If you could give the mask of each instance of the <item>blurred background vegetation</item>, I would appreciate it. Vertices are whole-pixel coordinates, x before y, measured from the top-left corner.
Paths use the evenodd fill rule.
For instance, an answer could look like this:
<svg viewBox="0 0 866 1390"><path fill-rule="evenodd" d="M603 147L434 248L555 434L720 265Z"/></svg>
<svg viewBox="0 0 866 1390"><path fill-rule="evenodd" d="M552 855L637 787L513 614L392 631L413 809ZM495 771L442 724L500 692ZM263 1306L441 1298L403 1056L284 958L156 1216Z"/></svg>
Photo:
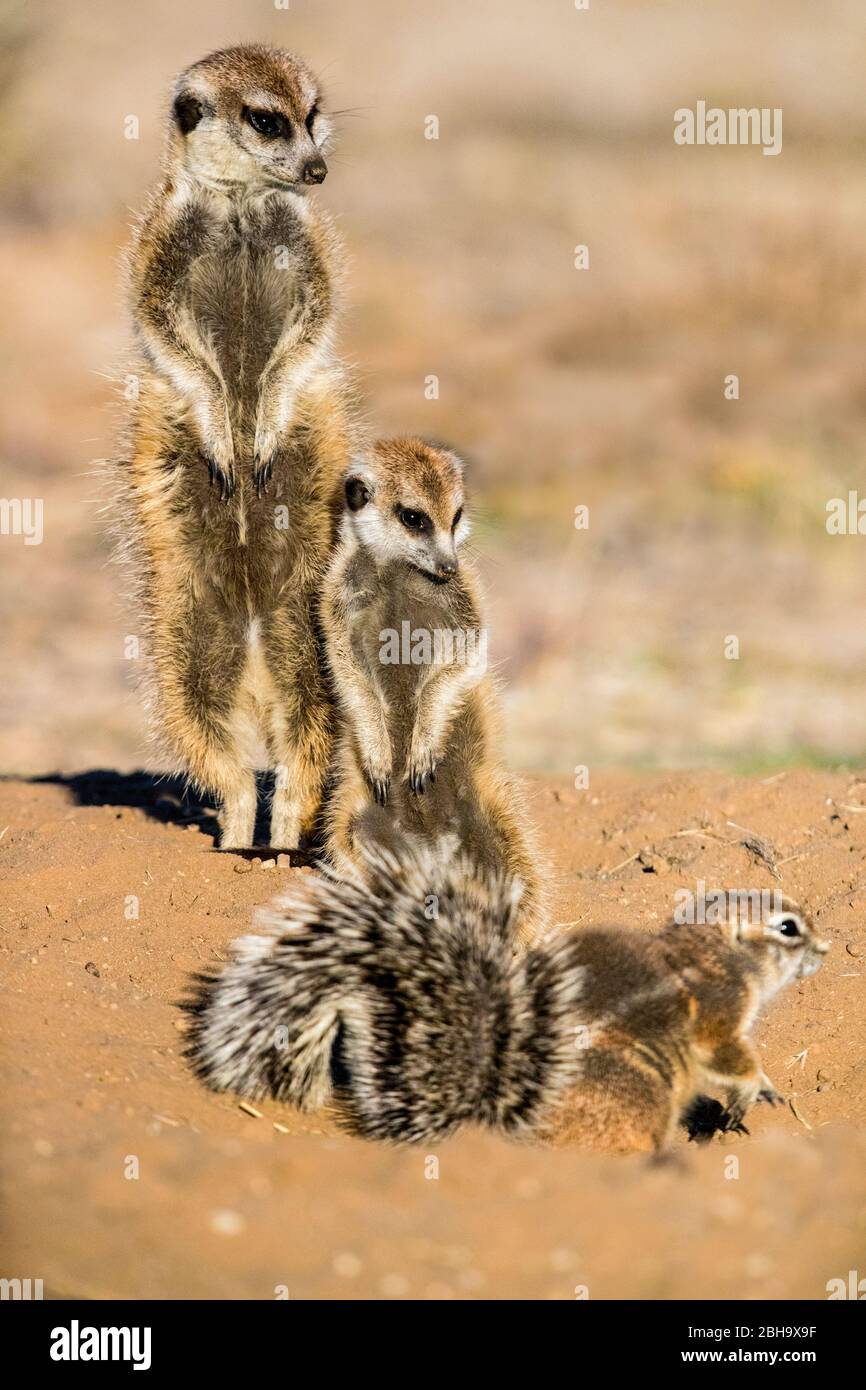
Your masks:
<svg viewBox="0 0 866 1390"><path fill-rule="evenodd" d="M866 194L864 190L866 9L856 0L596 0L583 12L569 0L291 0L287 11L268 0L52 0L38 4L0 0L0 282L5 300L0 495L45 498L45 543L0 537L0 768L10 771L136 766L146 759L144 722L123 656L125 617L99 518L93 461L112 449L112 375L128 333L116 265L132 213L157 173L166 95L173 74L207 50L241 40L267 40L302 52L321 73L342 133L321 198L338 216L352 261L342 344L377 430L413 430L450 440L468 455L496 660L505 686L510 760L519 767L567 773L575 765L775 767L860 761L866 748L866 539L826 535L826 501L862 484L866 437ZM784 108L784 152L674 145L673 112L696 103ZM590 269L574 270L575 245L589 246ZM574 530L576 505L590 506L590 528ZM739 376L740 400L724 399L724 378ZM424 139L425 116L439 117L440 139ZM725 637L739 637L740 660L725 660ZM126 116L140 118L140 140L124 138ZM439 399L424 397L428 376L439 377Z"/></svg>

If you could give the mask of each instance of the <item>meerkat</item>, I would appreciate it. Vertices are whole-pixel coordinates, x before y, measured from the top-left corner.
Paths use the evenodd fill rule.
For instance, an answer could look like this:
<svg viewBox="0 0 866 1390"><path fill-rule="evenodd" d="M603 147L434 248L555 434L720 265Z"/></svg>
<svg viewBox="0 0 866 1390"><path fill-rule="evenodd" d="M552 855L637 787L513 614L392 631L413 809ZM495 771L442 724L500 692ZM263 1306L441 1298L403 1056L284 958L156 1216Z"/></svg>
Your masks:
<svg viewBox="0 0 866 1390"><path fill-rule="evenodd" d="M394 846L407 840L450 854L459 849L484 871L506 873L522 882L521 935L528 940L537 918L539 893L527 819L517 785L505 772L500 761L497 699L487 660L487 639L476 577L462 550L469 533L462 460L452 451L411 437L378 441L352 463L344 483L345 504L338 540L322 587L321 616L326 658L342 720L336 744L335 772L326 815L328 857L341 873L364 872L363 845Z"/></svg>
<svg viewBox="0 0 866 1390"><path fill-rule="evenodd" d="M257 1098L272 1096L306 1110L331 1106L350 1129L365 1138L428 1143L447 1137L466 1122L489 1126L507 1135L616 1152L669 1153L679 1122L692 1133L741 1128L750 1105L778 1098L748 1035L758 1014L782 987L817 972L829 947L804 912L788 901L756 921L741 913L721 925L667 925L656 935L628 928L584 928L561 933L518 955L512 950L521 890L507 875L483 873L463 855L444 863L430 850L404 845L398 850L369 850L365 881L310 876L258 916L258 931L235 944L234 958L219 977L202 981L191 1007L190 1057L198 1074L211 1088ZM441 911L432 933L423 908L432 883L436 885ZM703 1094L716 1089L724 1104Z"/></svg>
<svg viewBox="0 0 866 1390"><path fill-rule="evenodd" d="M175 755L193 783L218 799L222 847L251 846L256 818L255 757L261 743L276 777L270 824L270 844L291 849L317 816L331 741L331 709L322 670L315 613L316 597L333 542L352 426L351 401L333 349L336 304L343 254L331 222L304 195L324 179L331 128L318 82L306 64L289 53L256 44L216 52L189 67L174 84L162 176L135 228L126 266L137 348L130 372L138 387L116 473L118 525L144 622L152 704Z"/></svg>

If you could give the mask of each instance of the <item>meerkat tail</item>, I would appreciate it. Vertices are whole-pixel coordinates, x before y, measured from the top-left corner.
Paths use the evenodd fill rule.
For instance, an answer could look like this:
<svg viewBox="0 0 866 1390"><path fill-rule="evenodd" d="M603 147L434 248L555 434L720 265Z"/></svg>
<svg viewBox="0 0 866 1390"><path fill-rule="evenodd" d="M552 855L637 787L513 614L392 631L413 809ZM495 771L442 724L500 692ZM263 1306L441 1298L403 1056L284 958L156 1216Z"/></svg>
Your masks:
<svg viewBox="0 0 866 1390"><path fill-rule="evenodd" d="M365 882L308 876L287 895L259 913L260 933L236 942L234 958L218 978L201 980L190 1010L194 1018L188 1053L198 1075L211 1087L257 1098L271 1096L309 1110L338 1099L352 1129L363 1137L413 1142L442 1138L464 1123L478 1123L509 1133L532 1132L575 1077L578 1060L575 1035L584 969L573 962L568 938L515 957L514 945L521 886L504 876L486 875L464 858L444 864L428 851L407 847L366 852Z"/></svg>

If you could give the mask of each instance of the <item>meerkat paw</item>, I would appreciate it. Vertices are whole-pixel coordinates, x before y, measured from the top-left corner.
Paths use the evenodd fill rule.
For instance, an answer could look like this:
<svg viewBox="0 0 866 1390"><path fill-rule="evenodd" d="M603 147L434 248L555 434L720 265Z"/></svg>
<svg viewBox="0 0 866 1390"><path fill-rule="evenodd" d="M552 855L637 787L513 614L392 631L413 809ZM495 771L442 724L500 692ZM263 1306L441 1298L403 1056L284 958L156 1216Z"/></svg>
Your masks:
<svg viewBox="0 0 866 1390"><path fill-rule="evenodd" d="M776 1104L785 1105L784 1097L776 1089L765 1073L761 1076L760 1089L757 1095L757 1101L767 1103L774 1107Z"/></svg>
<svg viewBox="0 0 866 1390"><path fill-rule="evenodd" d="M257 453L254 458L253 481L258 498L262 497L266 491L273 474L273 456L264 458Z"/></svg>
<svg viewBox="0 0 866 1390"><path fill-rule="evenodd" d="M368 776L368 782L374 798L378 805L384 807L387 803L390 792L390 778L386 777L382 778L378 778L373 776Z"/></svg>
<svg viewBox="0 0 866 1390"><path fill-rule="evenodd" d="M278 415L260 412L257 419L254 443L254 460L253 479L258 495L262 495L271 479L282 440L290 429L294 412L292 402L283 400L280 404Z"/></svg>
<svg viewBox="0 0 866 1390"><path fill-rule="evenodd" d="M211 487L217 485L221 501L227 501L234 495L236 484L233 468L227 470L212 457L206 453L205 458L209 471Z"/></svg>
<svg viewBox="0 0 866 1390"><path fill-rule="evenodd" d="M215 404L211 409L202 412L198 420L203 455L209 471L211 486L218 485L221 500L226 501L234 494L236 484L234 468L234 449L230 422L227 410L222 415Z"/></svg>
<svg viewBox="0 0 866 1390"><path fill-rule="evenodd" d="M745 1116L749 1108L749 1103L741 1097L730 1101L727 1107L722 1112L723 1132L742 1134L747 1136L751 1133L744 1123Z"/></svg>
<svg viewBox="0 0 866 1390"><path fill-rule="evenodd" d="M370 789L377 804L384 807L387 803L390 794L391 782L391 769L383 763L367 763L364 768L364 775Z"/></svg>
<svg viewBox="0 0 866 1390"><path fill-rule="evenodd" d="M726 1112L723 1132L728 1133L734 1133L749 1137L751 1133L747 1126L742 1122L742 1119Z"/></svg>
<svg viewBox="0 0 866 1390"><path fill-rule="evenodd" d="M211 486L218 485L221 500L226 501L234 494L236 483L235 479L233 447L230 434L222 437L211 434L204 439L204 457L208 467Z"/></svg>
<svg viewBox="0 0 866 1390"><path fill-rule="evenodd" d="M437 764L436 756L434 750L417 747L410 752L408 768L405 779L414 795L419 796L424 795L430 785L434 783Z"/></svg>

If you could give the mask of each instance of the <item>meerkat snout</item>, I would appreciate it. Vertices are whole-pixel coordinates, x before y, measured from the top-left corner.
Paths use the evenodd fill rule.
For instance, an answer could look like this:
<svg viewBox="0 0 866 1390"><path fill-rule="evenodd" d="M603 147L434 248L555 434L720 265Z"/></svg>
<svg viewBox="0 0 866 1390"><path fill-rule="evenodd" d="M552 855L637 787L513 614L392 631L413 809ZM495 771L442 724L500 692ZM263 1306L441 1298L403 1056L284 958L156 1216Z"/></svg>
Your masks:
<svg viewBox="0 0 866 1390"><path fill-rule="evenodd" d="M316 157L308 162L304 167L303 172L303 182L307 184L319 184L323 182L327 174L327 166L323 159Z"/></svg>
<svg viewBox="0 0 866 1390"><path fill-rule="evenodd" d="M318 82L305 63L290 53L262 45L250 45L214 53L187 69L176 82L172 113L175 131L175 147L188 173L209 187L224 191L239 188L284 189L302 194L305 186L323 183L328 171L323 155L331 134L330 122L321 109L322 98Z"/></svg>

